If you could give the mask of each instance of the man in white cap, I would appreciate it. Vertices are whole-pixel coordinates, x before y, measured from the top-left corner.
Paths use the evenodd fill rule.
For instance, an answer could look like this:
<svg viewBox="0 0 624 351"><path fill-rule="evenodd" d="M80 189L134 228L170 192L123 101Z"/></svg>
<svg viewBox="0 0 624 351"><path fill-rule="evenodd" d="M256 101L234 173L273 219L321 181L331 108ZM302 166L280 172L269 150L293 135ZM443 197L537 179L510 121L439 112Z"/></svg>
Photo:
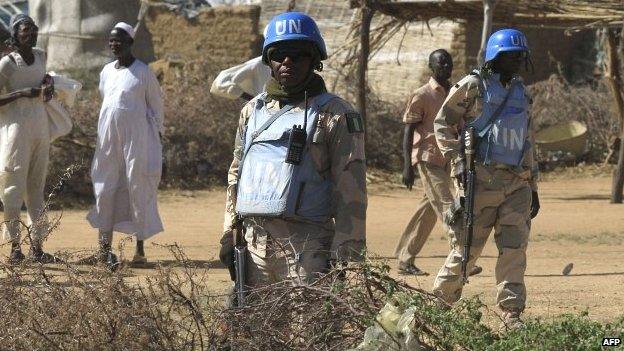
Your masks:
<svg viewBox="0 0 624 351"><path fill-rule="evenodd" d="M157 208L157 190L161 175L162 149L160 135L163 131L163 103L161 90L156 77L146 64L135 58L131 51L135 33L133 27L126 23L118 23L110 33L109 46L116 60L106 65L101 72L99 87L103 102L99 117L97 143L91 171L96 203L87 217L91 225L99 230L99 241L100 249L97 257L99 261L114 269L118 262L111 249L113 230L136 236L137 245L133 263L147 263L143 245L144 240L162 231L163 227Z"/></svg>

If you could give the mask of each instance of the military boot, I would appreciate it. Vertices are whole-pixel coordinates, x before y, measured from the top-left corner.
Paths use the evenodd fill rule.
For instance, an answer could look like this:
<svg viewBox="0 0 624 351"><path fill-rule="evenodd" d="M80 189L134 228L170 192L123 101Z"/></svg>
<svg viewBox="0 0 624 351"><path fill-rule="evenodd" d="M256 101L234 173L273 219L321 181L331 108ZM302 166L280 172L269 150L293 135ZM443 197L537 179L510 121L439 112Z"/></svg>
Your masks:
<svg viewBox="0 0 624 351"><path fill-rule="evenodd" d="M23 254L19 245L20 244L15 245L14 243L11 248L11 252L9 258L9 263L11 264L15 264L19 263L25 259L25 255Z"/></svg>
<svg viewBox="0 0 624 351"><path fill-rule="evenodd" d="M503 317L504 329L509 330L516 329L524 327L524 323L521 319L520 316L522 312L517 309L511 309L509 310L503 310L502 319Z"/></svg>
<svg viewBox="0 0 624 351"><path fill-rule="evenodd" d="M398 270L399 274L404 275L424 276L428 276L429 274L416 266L412 263L406 263L400 262L398 266Z"/></svg>

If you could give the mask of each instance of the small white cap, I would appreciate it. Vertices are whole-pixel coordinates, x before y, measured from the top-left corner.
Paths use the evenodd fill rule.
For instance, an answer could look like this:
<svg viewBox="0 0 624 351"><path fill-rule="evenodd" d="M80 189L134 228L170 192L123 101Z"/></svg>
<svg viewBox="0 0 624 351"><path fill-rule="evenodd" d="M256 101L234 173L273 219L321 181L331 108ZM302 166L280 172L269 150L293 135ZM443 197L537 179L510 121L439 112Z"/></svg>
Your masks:
<svg viewBox="0 0 624 351"><path fill-rule="evenodd" d="M134 39L135 35L135 33L134 28L130 25L124 22L119 22L113 27L116 28L121 29L123 30L130 35L130 37Z"/></svg>

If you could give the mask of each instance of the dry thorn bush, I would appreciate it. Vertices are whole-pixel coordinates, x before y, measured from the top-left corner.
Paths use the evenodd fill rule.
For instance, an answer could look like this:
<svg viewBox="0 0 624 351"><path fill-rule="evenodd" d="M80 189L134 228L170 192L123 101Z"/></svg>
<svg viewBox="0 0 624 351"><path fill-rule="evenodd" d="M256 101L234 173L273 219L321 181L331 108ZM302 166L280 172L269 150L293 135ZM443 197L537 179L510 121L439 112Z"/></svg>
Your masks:
<svg viewBox="0 0 624 351"><path fill-rule="evenodd" d="M0 308L5 318L0 323L0 342L2 349L21 350L206 350L210 344L214 322L207 319L215 298L209 296L206 286L196 274L195 270L182 259L179 269L159 267L156 274L135 285L127 283L125 279L130 272L123 270L117 273L111 273L102 267L90 267L86 269L69 263L52 267L1 264L0 268L3 288L0 293ZM179 248L172 248L172 252L180 253ZM68 263L72 257L64 257Z"/></svg>
<svg viewBox="0 0 624 351"><path fill-rule="evenodd" d="M534 127L537 131L556 124L576 120L584 123L588 129L588 152L585 156L585 161L592 163L600 163L604 161L611 138L618 135L619 127L614 117L616 113L612 110L613 104L611 94L604 80L596 80L590 83L570 85L565 79L557 75L553 75L547 80L536 83L528 87L528 91L533 100L530 111L534 122Z"/></svg>
<svg viewBox="0 0 624 351"><path fill-rule="evenodd" d="M375 325L382 326L376 318L380 309L388 302L414 312L414 320L410 327L423 350L508 350L521 345L539 345L550 336L556 345L564 345L566 350L591 350L599 335L624 335L624 318L615 325L603 325L578 317L569 317L553 323L529 322L525 331L501 335L483 323L484 310L491 316L497 316L475 298L463 300L451 308L431 294L389 277L389 266L377 260L338 266L309 285L293 285L289 280L249 291L248 304L242 308L228 308L226 302L230 293L217 294L210 287L210 270L192 263L177 244L168 247L173 263L156 265L154 273L140 278L138 282L132 282L133 271L123 268L112 273L103 266L87 267L76 264L76 253L63 253L61 263L53 265L26 263L15 265L0 263L0 309L3 317L0 321L0 345L3 350L241 350L348 350L356 348L362 340L368 327ZM398 344L392 343L376 350L399 350Z"/></svg>
<svg viewBox="0 0 624 351"><path fill-rule="evenodd" d="M395 292L407 289L430 297L430 302L436 298L423 291L419 291L393 279L382 272L388 268L369 264L355 264L348 267L338 268L322 276L312 284L295 286L290 282L285 281L253 290L248 297L249 305L243 308L229 310L222 315L229 332L228 343L232 350L346 350L359 344L367 327L371 326L378 311L384 305L387 298Z"/></svg>
<svg viewBox="0 0 624 351"><path fill-rule="evenodd" d="M565 316L551 322L527 321L527 328L502 334L490 328L482 322L484 306L476 299L463 300L450 310L442 309L434 296L390 278L383 267L367 263L332 271L313 284L302 286L294 286L286 282L257 289L250 294L250 304L245 308L229 309L223 306L224 297L209 290L206 281L208 272L193 268L179 247L171 246L171 252L178 261L177 267L161 267L139 284L129 284L125 278L131 273L125 270L113 273L98 267L86 269L69 264L51 267L0 264L1 275L0 306L4 317L0 322L0 344L4 350L351 350L360 343L367 327L377 323L375 317L379 309L389 300L395 305L413 308L414 320L411 328L423 350L499 350L522 349L523 345L533 350L600 350L599 341L602 336L624 336L624 319L613 324L602 325L580 316ZM398 345L391 343L375 350L399 350Z"/></svg>
<svg viewBox="0 0 624 351"><path fill-rule="evenodd" d="M367 266L355 266L327 274L312 285L296 286L285 282L254 290L250 295L250 306L240 309L227 309L223 304L226 297L209 290L207 282L208 272L193 267L178 246L171 246L171 253L178 262L175 266L158 267L155 274L147 277L138 284L127 283L125 278L130 274L126 269L112 274L102 267L81 267L68 263L52 267L0 264L3 288L0 292L0 307L4 317L0 323L0 343L4 349L15 350L311 350L344 350L354 347L361 341L365 329L373 323L374 317L390 292L409 288ZM69 263L72 257L63 257Z"/></svg>

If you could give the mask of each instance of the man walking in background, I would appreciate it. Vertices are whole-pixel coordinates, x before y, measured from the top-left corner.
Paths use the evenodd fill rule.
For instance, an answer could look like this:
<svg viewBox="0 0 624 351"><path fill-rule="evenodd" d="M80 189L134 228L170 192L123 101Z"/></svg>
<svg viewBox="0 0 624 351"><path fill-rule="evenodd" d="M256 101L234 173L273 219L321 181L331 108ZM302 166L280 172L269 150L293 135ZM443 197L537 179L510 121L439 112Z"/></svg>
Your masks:
<svg viewBox="0 0 624 351"><path fill-rule="evenodd" d="M423 187L424 193L421 201L405 229L398 243L395 253L398 260L398 269L400 274L413 275L429 275L414 264L415 259L427 240L436 223L437 219L442 219L442 215L453 200L450 175L448 161L444 159L436 143L433 127L433 122L449 91L453 64L451 55L445 49L437 49L430 54L428 65L432 73L428 83L418 89L408 102L402 119L405 124L403 146L404 165L403 172L403 182L410 191L414 183L415 173L414 168L418 171ZM476 267L473 274L480 273L480 267ZM444 224L444 229L447 233L449 228Z"/></svg>

